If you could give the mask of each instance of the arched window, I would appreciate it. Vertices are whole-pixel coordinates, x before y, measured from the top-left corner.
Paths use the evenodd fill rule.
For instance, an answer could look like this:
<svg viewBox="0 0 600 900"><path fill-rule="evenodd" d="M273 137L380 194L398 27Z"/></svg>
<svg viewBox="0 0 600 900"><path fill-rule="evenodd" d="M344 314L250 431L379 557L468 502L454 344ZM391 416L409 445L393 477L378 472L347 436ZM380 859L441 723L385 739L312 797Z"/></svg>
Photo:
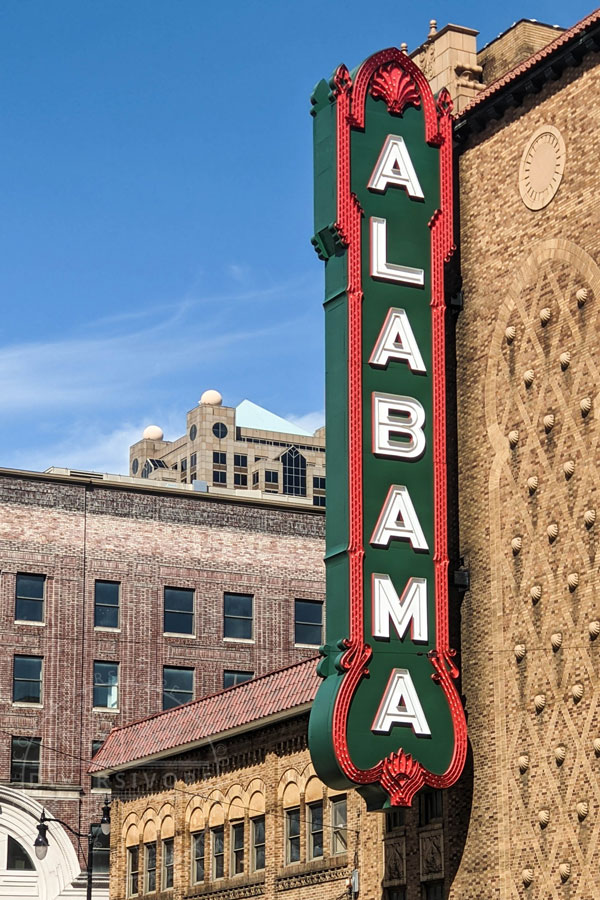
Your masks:
<svg viewBox="0 0 600 900"><path fill-rule="evenodd" d="M290 495L306 496L306 460L299 452L296 447L292 447L281 455L281 459L283 470L283 493Z"/></svg>
<svg viewBox="0 0 600 900"><path fill-rule="evenodd" d="M28 853L19 842L9 835L8 836L7 859L6 869L10 870L29 871L34 871L35 867Z"/></svg>

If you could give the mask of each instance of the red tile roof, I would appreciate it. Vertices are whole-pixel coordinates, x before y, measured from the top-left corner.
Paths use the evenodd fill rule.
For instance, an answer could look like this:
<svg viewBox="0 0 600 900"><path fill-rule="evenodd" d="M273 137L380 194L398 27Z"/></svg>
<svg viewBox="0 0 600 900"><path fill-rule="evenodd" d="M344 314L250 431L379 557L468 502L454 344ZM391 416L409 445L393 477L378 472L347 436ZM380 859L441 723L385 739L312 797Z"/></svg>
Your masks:
<svg viewBox="0 0 600 900"><path fill-rule="evenodd" d="M481 91L477 96L456 118L460 120L466 117L489 98L514 81L551 55L557 50L564 46L587 30L591 26L600 21L600 7L571 28L563 32L555 39Z"/></svg>
<svg viewBox="0 0 600 900"><path fill-rule="evenodd" d="M246 730L259 727L272 717L279 718L313 702L320 679L316 673L317 658L311 658L200 699L113 729L87 769L91 774L130 767L136 762L175 753L238 729Z"/></svg>

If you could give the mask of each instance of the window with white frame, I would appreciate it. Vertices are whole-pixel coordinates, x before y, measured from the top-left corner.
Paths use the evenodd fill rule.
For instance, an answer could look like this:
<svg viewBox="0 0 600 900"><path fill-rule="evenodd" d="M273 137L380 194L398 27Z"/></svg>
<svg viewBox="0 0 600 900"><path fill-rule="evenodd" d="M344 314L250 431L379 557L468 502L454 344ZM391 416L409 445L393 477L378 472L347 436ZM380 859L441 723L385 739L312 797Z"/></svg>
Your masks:
<svg viewBox="0 0 600 900"><path fill-rule="evenodd" d="M285 858L286 864L290 864L299 861L300 857L300 807L285 809Z"/></svg>
<svg viewBox="0 0 600 900"><path fill-rule="evenodd" d="M323 801L319 801L307 805L308 853L308 858L313 859L323 857Z"/></svg>
<svg viewBox="0 0 600 900"><path fill-rule="evenodd" d="M346 796L332 799L330 804L331 820L331 849L332 855L343 853L347 852L347 805Z"/></svg>
<svg viewBox="0 0 600 900"><path fill-rule="evenodd" d="M127 897L133 897L138 895L139 891L139 846L132 846L127 849Z"/></svg>
<svg viewBox="0 0 600 900"><path fill-rule="evenodd" d="M224 826L220 825L212 828L211 833L212 863L212 876L213 880L219 879L224 877Z"/></svg>
<svg viewBox="0 0 600 900"><path fill-rule="evenodd" d="M251 867L253 871L259 871L265 868L265 816L258 816L251 820L252 843L251 846Z"/></svg>
<svg viewBox="0 0 600 900"><path fill-rule="evenodd" d="M230 836L231 844L231 875L235 875L242 874L244 870L244 821L231 823L231 832Z"/></svg>
<svg viewBox="0 0 600 900"><path fill-rule="evenodd" d="M161 880L162 890L167 890L173 888L174 849L174 838L169 838L162 841L161 866L162 875Z"/></svg>
<svg viewBox="0 0 600 900"><path fill-rule="evenodd" d="M192 862L192 883L196 884L204 882L205 876L205 835L204 831L196 832L191 835L192 844L191 848Z"/></svg>
<svg viewBox="0 0 600 900"><path fill-rule="evenodd" d="M148 893L156 891L156 842L152 842L144 845L144 892Z"/></svg>

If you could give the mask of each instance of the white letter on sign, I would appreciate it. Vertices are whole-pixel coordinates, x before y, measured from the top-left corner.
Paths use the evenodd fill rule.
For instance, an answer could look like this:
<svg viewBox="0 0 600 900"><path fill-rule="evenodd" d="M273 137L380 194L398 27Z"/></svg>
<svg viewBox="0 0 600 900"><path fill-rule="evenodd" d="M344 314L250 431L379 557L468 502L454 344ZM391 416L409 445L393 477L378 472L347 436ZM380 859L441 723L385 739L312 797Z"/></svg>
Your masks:
<svg viewBox="0 0 600 900"><path fill-rule="evenodd" d="M390 639L390 622L392 622L399 638L403 639L410 624L411 628L411 640L415 642L428 642L427 601L427 579L418 577L410 577L400 599L388 574L372 574L372 631L374 638Z"/></svg>
<svg viewBox="0 0 600 900"><path fill-rule="evenodd" d="M424 195L419 182L404 140L401 136L393 135L388 135L368 184L368 188L373 191L383 193L387 190L388 184L397 185L405 189L411 198L424 199Z"/></svg>
<svg viewBox="0 0 600 900"><path fill-rule="evenodd" d="M431 732L408 669L393 669L383 697L372 725L372 732L389 734L394 725L410 725L417 736L430 736Z"/></svg>
<svg viewBox="0 0 600 900"><path fill-rule="evenodd" d="M385 368L390 359L406 361L412 372L426 374L426 368L407 316L405 310L400 308L390 308L369 361L371 366Z"/></svg>
<svg viewBox="0 0 600 900"><path fill-rule="evenodd" d="M408 540L414 550L426 551L429 549L406 485L392 485L390 488L370 541L373 546L388 547L391 539Z"/></svg>
<svg viewBox="0 0 600 900"><path fill-rule="evenodd" d="M424 270L400 265L387 262L387 224L386 219L372 216L370 220L371 242L371 258L370 273L373 278L420 286L424 286Z"/></svg>
<svg viewBox="0 0 600 900"><path fill-rule="evenodd" d="M373 392L372 397L372 450L375 455L391 456L408 460L415 460L421 457L425 450L426 440L423 428L425 421L425 410L415 398L390 394L380 394Z"/></svg>

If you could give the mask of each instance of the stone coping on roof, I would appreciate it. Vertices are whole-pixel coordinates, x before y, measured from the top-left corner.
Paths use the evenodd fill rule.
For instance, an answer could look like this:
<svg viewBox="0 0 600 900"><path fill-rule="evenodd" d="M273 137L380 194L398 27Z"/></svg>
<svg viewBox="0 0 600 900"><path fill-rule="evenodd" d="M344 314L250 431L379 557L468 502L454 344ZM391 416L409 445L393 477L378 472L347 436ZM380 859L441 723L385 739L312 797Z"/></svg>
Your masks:
<svg viewBox="0 0 600 900"><path fill-rule="evenodd" d="M479 93L456 117L457 124L463 121L472 113L482 106L485 102L534 68L575 39L584 34L587 30L600 21L600 8L598 8L573 26L559 34L555 39L510 70Z"/></svg>
<svg viewBox="0 0 600 900"><path fill-rule="evenodd" d="M320 681L316 669L318 658L313 657L205 697L112 729L88 768L89 774L109 773L160 757L169 756L224 737L228 734L255 729L273 720L288 717L309 708L313 701Z"/></svg>

